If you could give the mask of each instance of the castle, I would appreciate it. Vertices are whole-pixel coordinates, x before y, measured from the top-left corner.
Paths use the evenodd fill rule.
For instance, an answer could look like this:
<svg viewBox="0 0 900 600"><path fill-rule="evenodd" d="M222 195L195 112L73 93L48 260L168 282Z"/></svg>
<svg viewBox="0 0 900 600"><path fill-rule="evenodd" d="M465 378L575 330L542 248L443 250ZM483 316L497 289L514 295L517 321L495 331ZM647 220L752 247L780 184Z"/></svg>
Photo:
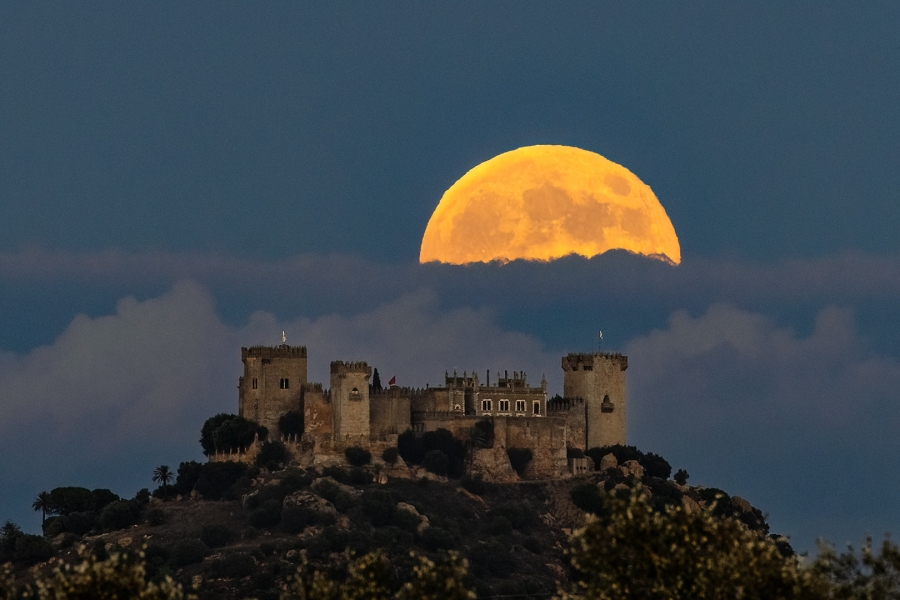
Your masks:
<svg viewBox="0 0 900 600"><path fill-rule="evenodd" d="M239 415L266 427L276 440L279 419L290 411L299 411L304 417L303 433L300 437L282 438L295 462L311 464L341 455L348 446L362 446L378 456L383 449L397 445L398 435L410 429L418 434L442 428L465 440L476 422L487 417L494 422L494 449L476 452L470 468L492 479L513 479L506 451L510 448L530 448L533 458L523 476L530 479L558 478L587 468L585 459L572 459L568 450L626 443L626 355L605 353L571 354L563 357L564 385L563 396L548 400L545 379L537 387L528 384L525 372L503 373L492 385L489 370L482 384L477 373L445 374L443 387L412 388L393 386L383 388L372 380L373 369L365 362L330 362L330 388L307 381L307 348L284 344L273 347L258 346L241 349L244 374L239 380ZM211 460L249 460L254 452L247 454L210 456Z"/></svg>

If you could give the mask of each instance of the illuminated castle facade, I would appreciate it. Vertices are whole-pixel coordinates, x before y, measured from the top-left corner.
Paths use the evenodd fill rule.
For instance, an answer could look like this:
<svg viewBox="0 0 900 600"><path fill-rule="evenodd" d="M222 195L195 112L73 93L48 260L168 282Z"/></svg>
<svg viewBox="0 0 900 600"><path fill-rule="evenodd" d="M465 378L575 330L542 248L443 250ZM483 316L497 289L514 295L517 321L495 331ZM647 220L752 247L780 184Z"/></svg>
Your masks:
<svg viewBox="0 0 900 600"><path fill-rule="evenodd" d="M530 448L533 458L523 476L536 479L561 477L581 467L577 459L574 464L567 449L582 449L626 443L626 355L605 353L571 354L563 357L564 385L563 396L548 400L546 380L535 386L528 385L526 372L505 373L492 384L489 371L482 384L477 373L446 373L441 387L414 388L372 385L372 368L365 362L333 361L330 366L330 388L307 381L307 348L286 345L242 348L244 374L239 381L239 415L267 427L271 439L278 439L278 419L292 410L304 416L304 430L300 437L282 438L295 462L311 464L342 455L345 447L362 446L380 457L380 450L397 444L398 435L410 429L418 434L443 428L452 432L457 438L467 440L476 422L487 417L494 422L494 452L481 452L481 469L488 478L498 479L509 473L505 451L510 448ZM246 460L252 457L244 454L210 458ZM478 470L478 456L473 467Z"/></svg>

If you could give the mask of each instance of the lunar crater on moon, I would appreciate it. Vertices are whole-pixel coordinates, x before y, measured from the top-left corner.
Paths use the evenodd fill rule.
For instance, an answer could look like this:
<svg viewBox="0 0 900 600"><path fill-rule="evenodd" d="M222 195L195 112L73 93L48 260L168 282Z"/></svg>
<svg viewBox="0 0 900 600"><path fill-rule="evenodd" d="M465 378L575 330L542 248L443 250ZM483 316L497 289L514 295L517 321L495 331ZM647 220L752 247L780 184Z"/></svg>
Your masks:
<svg viewBox="0 0 900 600"><path fill-rule="evenodd" d="M652 190L627 169L592 152L565 146L531 146L504 153L475 167L447 190L433 214L423 238L419 262L437 261L455 264L523 259L547 261L575 253L589 258L612 249L622 249L675 264L680 263L680 247L672 224Z"/></svg>

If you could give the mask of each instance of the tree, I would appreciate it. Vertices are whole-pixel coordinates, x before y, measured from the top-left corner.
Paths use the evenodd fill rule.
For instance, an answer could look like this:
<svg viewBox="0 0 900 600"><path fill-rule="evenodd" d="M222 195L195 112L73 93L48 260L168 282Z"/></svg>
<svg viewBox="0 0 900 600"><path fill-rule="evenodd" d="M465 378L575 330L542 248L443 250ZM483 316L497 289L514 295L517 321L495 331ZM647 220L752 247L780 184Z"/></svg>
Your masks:
<svg viewBox="0 0 900 600"><path fill-rule="evenodd" d="M289 411L280 417L278 423L278 428L281 434L286 437L297 436L302 435L304 428L304 418L302 413L298 411Z"/></svg>
<svg viewBox="0 0 900 600"><path fill-rule="evenodd" d="M533 458L533 451L528 448L522 448L512 447L507 449L507 452L511 465L520 477L524 476L526 468Z"/></svg>
<svg viewBox="0 0 900 600"><path fill-rule="evenodd" d="M608 498L604 518L588 515L586 526L572 534L570 553L573 565L579 573L579 580L563 598L570 599L627 600L632 599L711 600L741 598L745 600L782 599L827 599L827 583L811 570L802 568L797 557L785 558L773 540L749 529L735 519L715 517L710 511L689 512L682 506L668 506L662 511L655 510L639 485L625 498Z"/></svg>
<svg viewBox="0 0 900 600"><path fill-rule="evenodd" d="M383 389L379 373L376 367L374 370L371 387L373 392L377 393L382 391Z"/></svg>
<svg viewBox="0 0 900 600"><path fill-rule="evenodd" d="M165 465L161 465L153 471L152 481L159 483L160 487L165 491L167 487L174 478L174 474L170 471L169 467Z"/></svg>
<svg viewBox="0 0 900 600"><path fill-rule="evenodd" d="M900 598L900 548L886 537L882 542L880 552L874 553L872 546L872 538L868 536L864 539L858 558L852 546L848 545L847 551L838 556L833 545L825 542L819 542L819 554L812 567L813 571L827 579L832 587L832 598L846 600L886 600Z"/></svg>
<svg viewBox="0 0 900 600"><path fill-rule="evenodd" d="M674 476L674 480L677 484L682 485L686 485L689 475L687 471L683 469L679 469Z"/></svg>
<svg viewBox="0 0 900 600"><path fill-rule="evenodd" d="M41 511L42 515L42 526L45 521L47 514L49 514L51 510L51 500L50 493L43 491L36 496L32 504L33 511Z"/></svg>
<svg viewBox="0 0 900 600"><path fill-rule="evenodd" d="M351 446L345 449L345 456L348 462L353 466L359 467L370 464L371 460L371 452L359 446Z"/></svg>

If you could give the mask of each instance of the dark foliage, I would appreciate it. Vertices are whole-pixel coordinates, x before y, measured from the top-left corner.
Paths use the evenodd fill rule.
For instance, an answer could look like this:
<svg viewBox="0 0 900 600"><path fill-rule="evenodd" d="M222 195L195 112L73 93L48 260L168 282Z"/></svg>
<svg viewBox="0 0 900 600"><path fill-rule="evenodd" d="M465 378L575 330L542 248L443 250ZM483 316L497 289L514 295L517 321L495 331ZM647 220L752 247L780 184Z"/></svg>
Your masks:
<svg viewBox="0 0 900 600"><path fill-rule="evenodd" d="M422 462L425 469L430 472L442 476L447 476L449 465L449 458L443 451L434 449L436 450L431 450L426 453Z"/></svg>
<svg viewBox="0 0 900 600"><path fill-rule="evenodd" d="M307 548L308 556L313 559L321 559L333 552L341 552L346 548L350 541L350 537L349 533L333 526L328 526L317 536L308 542Z"/></svg>
<svg viewBox="0 0 900 600"><path fill-rule="evenodd" d="M345 456L348 462L353 466L359 467L370 464L371 460L371 452L358 446L352 446L345 449Z"/></svg>
<svg viewBox="0 0 900 600"><path fill-rule="evenodd" d="M76 535L84 535L99 526L99 515L93 511L87 511L83 512L74 512L60 518L65 526L65 530Z"/></svg>
<svg viewBox="0 0 900 600"><path fill-rule="evenodd" d="M177 471L177 475L173 491L177 494L185 496L189 494L193 490L196 483L199 478L202 471L203 464L196 461L189 461L185 462L181 462Z"/></svg>
<svg viewBox="0 0 900 600"><path fill-rule="evenodd" d="M281 518L279 526L285 531L289 533L301 533L308 527L318 525L333 525L335 522L334 516L329 513L321 512L298 506L288 506L283 509L281 513Z"/></svg>
<svg viewBox="0 0 900 600"><path fill-rule="evenodd" d="M672 469L670 464L662 457L653 453L646 453L639 461L645 472L646 476L664 479L668 479L671 474Z"/></svg>
<svg viewBox="0 0 900 600"><path fill-rule="evenodd" d="M251 512L248 518L248 522L254 527L259 528L269 528L277 526L281 519L281 510L282 506L280 501L275 500L268 500Z"/></svg>
<svg viewBox="0 0 900 600"><path fill-rule="evenodd" d="M607 446L591 448L584 453L595 462L595 468L599 467L601 458L610 453L614 455L619 465L630 460L635 460L644 468L645 476L666 479L671 475L671 465L662 457L653 453L644 453L634 446L620 445Z"/></svg>
<svg viewBox="0 0 900 600"><path fill-rule="evenodd" d="M150 526L160 526L166 522L166 516L165 511L160 508L153 508L148 512L147 517L147 521Z"/></svg>
<svg viewBox="0 0 900 600"><path fill-rule="evenodd" d="M217 578L236 579L247 577L251 575L254 571L256 563L250 553L240 552L226 554L218 559L211 562L208 568L210 575Z"/></svg>
<svg viewBox="0 0 900 600"><path fill-rule="evenodd" d="M512 447L507 449L507 452L511 465L520 477L524 476L525 470L533 458L533 453L531 449L527 448L520 448Z"/></svg>
<svg viewBox="0 0 900 600"><path fill-rule="evenodd" d="M352 485L362 486L371 484L374 479L374 477L372 473L365 469L357 467L350 470L350 481Z"/></svg>
<svg viewBox="0 0 900 600"><path fill-rule="evenodd" d="M95 506L94 510L98 511L102 511L104 507L114 502L121 500L119 496L107 489L102 488L93 490L92 493L95 499Z"/></svg>
<svg viewBox="0 0 900 600"><path fill-rule="evenodd" d="M350 484L350 475L345 469L335 466L325 467L323 471L323 477L330 477L339 483Z"/></svg>
<svg viewBox="0 0 900 600"><path fill-rule="evenodd" d="M377 393L383 391L383 388L381 380L380 375L377 368L375 368L373 373L372 382L370 386L370 390Z"/></svg>
<svg viewBox="0 0 900 600"><path fill-rule="evenodd" d="M399 450L395 447L389 447L384 450L382 454L382 460L386 463L392 466L396 464L399 456Z"/></svg>
<svg viewBox="0 0 900 600"><path fill-rule="evenodd" d="M513 530L512 524L509 519L502 515L493 517L488 526L488 531L493 535L497 536L510 534Z"/></svg>
<svg viewBox="0 0 900 600"><path fill-rule="evenodd" d="M604 498L596 484L587 482L576 485L570 492L570 497L575 505L582 510L600 516L607 514L607 508Z"/></svg>
<svg viewBox="0 0 900 600"><path fill-rule="evenodd" d="M156 488L151 494L153 498L165 500L169 500L174 498L178 495L175 490L176 489L174 485L169 484L167 485L161 485Z"/></svg>
<svg viewBox="0 0 900 600"><path fill-rule="evenodd" d="M45 536L54 537L65 532L66 532L65 522L62 517L48 517L42 524L42 531Z"/></svg>
<svg viewBox="0 0 900 600"><path fill-rule="evenodd" d="M283 443L276 441L265 441L262 445L256 459L255 464L258 466L267 466L273 463L279 466L283 464L287 456L287 450Z"/></svg>
<svg viewBox="0 0 900 600"><path fill-rule="evenodd" d="M227 545L233 541L236 537L235 533L229 526L218 524L212 524L202 527L200 535L200 540L210 548L219 548Z"/></svg>
<svg viewBox="0 0 900 600"><path fill-rule="evenodd" d="M480 496L484 494L485 490L485 485L481 473L477 473L472 477L467 477L461 481L462 487L471 493Z"/></svg>
<svg viewBox="0 0 900 600"><path fill-rule="evenodd" d="M74 512L84 512L97 510L97 506L98 500L92 491L82 487L59 487L50 491L50 501L51 513L59 515L67 515Z"/></svg>
<svg viewBox="0 0 900 600"><path fill-rule="evenodd" d="M289 411L280 417L278 423L279 432L286 437L293 436L298 436L302 434L304 429L304 418L302 413L298 411Z"/></svg>
<svg viewBox="0 0 900 600"><path fill-rule="evenodd" d="M207 500L218 500L231 496L231 488L247 470L247 466L241 463L227 461L229 462L216 462L208 463L202 466L201 473L195 485L195 490Z"/></svg>
<svg viewBox="0 0 900 600"><path fill-rule="evenodd" d="M391 525L397 511L396 505L396 501L390 493L382 490L372 490L363 494L360 500L360 506L363 512L368 518L373 526L378 527Z"/></svg>
<svg viewBox="0 0 900 600"><path fill-rule="evenodd" d="M686 485L689 478L689 475L687 471L683 469L679 469L674 476L674 481L680 485Z"/></svg>
<svg viewBox="0 0 900 600"><path fill-rule="evenodd" d="M420 540L425 547L432 551L451 550L457 546L454 538L449 532L439 527L433 526L425 529L420 536Z"/></svg>
<svg viewBox="0 0 900 600"><path fill-rule="evenodd" d="M518 500L508 500L510 501L500 502L492 509L492 513L503 516L508 519L512 527L517 530L527 529L534 521L534 510L528 503Z"/></svg>
<svg viewBox="0 0 900 600"><path fill-rule="evenodd" d="M208 419L204 424L201 430L201 437L200 441L204 454L208 456L218 451L231 451L250 446L258 434L260 441L266 440L268 432L266 428L237 415L222 413Z"/></svg>
<svg viewBox="0 0 900 600"><path fill-rule="evenodd" d="M13 560L16 548L17 541L24 535L19 526L11 521L6 521L0 529L0 564Z"/></svg>
<svg viewBox="0 0 900 600"><path fill-rule="evenodd" d="M13 561L20 564L27 565L34 564L48 560L53 554L53 550L51 544L42 536L27 534L23 534L18 536L15 542L15 550L13 554Z"/></svg>
<svg viewBox="0 0 900 600"><path fill-rule="evenodd" d="M586 455L583 450L579 448L567 447L567 458L582 458Z"/></svg>
<svg viewBox="0 0 900 600"><path fill-rule="evenodd" d="M200 562L209 554L209 548L200 539L190 538L180 540L173 545L170 557L170 564L174 567L178 568Z"/></svg>
<svg viewBox="0 0 900 600"><path fill-rule="evenodd" d="M134 495L133 501L139 504L144 505L148 504L151 498L151 494L148 488L142 488Z"/></svg>
<svg viewBox="0 0 900 600"><path fill-rule="evenodd" d="M420 464L425 454L420 440L410 428L398 436L398 452L405 462L409 464Z"/></svg>
<svg viewBox="0 0 900 600"><path fill-rule="evenodd" d="M122 529L132 526L136 521L136 511L131 502L127 501L116 501L106 506L100 514L99 522L103 529L109 531Z"/></svg>

